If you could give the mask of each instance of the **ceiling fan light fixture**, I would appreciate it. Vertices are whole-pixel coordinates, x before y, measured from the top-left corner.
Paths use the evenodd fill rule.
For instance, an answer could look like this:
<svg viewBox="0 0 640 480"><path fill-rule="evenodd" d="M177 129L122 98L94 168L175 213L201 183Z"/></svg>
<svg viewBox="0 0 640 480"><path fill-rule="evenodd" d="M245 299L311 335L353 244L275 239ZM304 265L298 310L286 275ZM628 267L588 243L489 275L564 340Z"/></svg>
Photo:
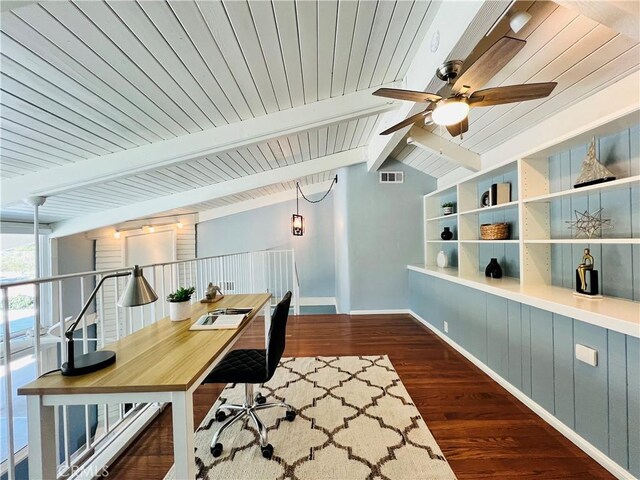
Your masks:
<svg viewBox="0 0 640 480"><path fill-rule="evenodd" d="M509 20L509 24L513 33L517 33L531 20L532 16L531 14L525 11L519 11L512 16Z"/></svg>
<svg viewBox="0 0 640 480"><path fill-rule="evenodd" d="M465 101L457 100L447 101L439 103L433 111L432 114L432 121L438 125L450 126L461 122L468 114L469 110L469 106Z"/></svg>

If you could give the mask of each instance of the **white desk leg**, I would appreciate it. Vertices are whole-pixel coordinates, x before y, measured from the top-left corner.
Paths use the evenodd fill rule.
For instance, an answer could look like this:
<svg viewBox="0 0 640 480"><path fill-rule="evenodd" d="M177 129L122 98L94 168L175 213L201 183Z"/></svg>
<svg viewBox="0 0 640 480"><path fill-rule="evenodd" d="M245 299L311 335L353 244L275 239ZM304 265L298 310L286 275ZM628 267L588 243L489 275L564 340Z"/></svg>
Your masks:
<svg viewBox="0 0 640 480"><path fill-rule="evenodd" d="M265 348L266 346L267 348L269 331L271 323L271 303L270 301L265 305L264 310L264 316L265 338Z"/></svg>
<svg viewBox="0 0 640 480"><path fill-rule="evenodd" d="M28 457L29 475L29 479L39 479L48 480L55 479L57 475L56 469L57 465L56 458L55 423L54 406L46 406L42 404L42 397L37 395L31 395L27 397L28 419L28 431L29 453Z"/></svg>
<svg viewBox="0 0 640 480"><path fill-rule="evenodd" d="M175 479L180 480L193 480L196 476L196 470L194 446L193 400L192 392L188 391L184 392L175 392L171 393L172 411L174 452L175 474Z"/></svg>

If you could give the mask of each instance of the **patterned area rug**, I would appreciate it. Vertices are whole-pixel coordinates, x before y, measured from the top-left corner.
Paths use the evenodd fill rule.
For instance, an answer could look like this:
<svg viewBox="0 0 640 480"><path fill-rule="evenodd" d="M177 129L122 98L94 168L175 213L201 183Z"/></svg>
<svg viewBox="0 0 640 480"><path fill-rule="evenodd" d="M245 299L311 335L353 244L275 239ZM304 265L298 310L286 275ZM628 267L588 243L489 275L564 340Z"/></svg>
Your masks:
<svg viewBox="0 0 640 480"><path fill-rule="evenodd" d="M269 442L275 447L271 461L262 458L258 442L258 434L251 423L238 422L222 435L224 450L221 457L213 458L209 449L211 438L220 424L213 417L214 408L221 402L242 403L243 385L229 384L195 433L196 458L200 479L241 480L277 479L282 480L393 480L452 479L456 478L390 362L387 356L284 358L273 379L258 389L270 401L276 399L290 403L299 413L293 422L284 421L284 409L260 410L259 415L268 428ZM173 478L173 470L165 478Z"/></svg>

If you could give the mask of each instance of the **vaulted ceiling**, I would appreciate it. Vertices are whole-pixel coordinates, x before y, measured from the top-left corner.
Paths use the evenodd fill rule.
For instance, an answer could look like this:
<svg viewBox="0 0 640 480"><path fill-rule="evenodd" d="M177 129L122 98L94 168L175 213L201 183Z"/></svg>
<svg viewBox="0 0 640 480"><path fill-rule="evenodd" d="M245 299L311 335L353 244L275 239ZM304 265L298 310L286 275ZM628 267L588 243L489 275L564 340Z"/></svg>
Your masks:
<svg viewBox="0 0 640 480"><path fill-rule="evenodd" d="M638 42L582 14L551 2L531 2L527 10L532 16L532 20L517 34L510 32L510 36L526 40L527 44L484 88L517 84L553 81L559 83L550 96L543 99L519 103L472 109L469 115L469 131L461 137L451 138L445 129L433 125L424 128L476 153L483 154L547 118L561 111L579 100L587 98L640 68L640 46ZM398 146L392 155L411 166L435 177L440 177L453 169L454 165L435 151L429 151L405 143ZM434 82L430 85L436 90L443 84Z"/></svg>
<svg viewBox="0 0 640 480"><path fill-rule="evenodd" d="M449 6L427 0L369 1L133 1L60 1L26 2L3 12L0 24L0 174L3 221L29 221L32 209L20 201L30 195L47 195L47 201L41 209L42 220L62 232L71 233L166 211L205 211L293 189L298 178L306 185L327 183L336 168L372 160L371 146L382 128L402 105L370 95L379 85L411 85L419 75L423 90L434 91L442 85L433 75L432 63L448 58L464 58L512 2L468 1ZM484 153L545 118L638 69L639 55L637 42L585 16L550 2L524 2L534 18L518 36L527 40L527 45L487 86L554 80L559 84L549 99L471 111L469 132L455 143L475 152ZM400 135L381 148L380 160L389 155L436 178L459 168L456 163L435 153L404 144ZM450 139L447 133L433 132Z"/></svg>

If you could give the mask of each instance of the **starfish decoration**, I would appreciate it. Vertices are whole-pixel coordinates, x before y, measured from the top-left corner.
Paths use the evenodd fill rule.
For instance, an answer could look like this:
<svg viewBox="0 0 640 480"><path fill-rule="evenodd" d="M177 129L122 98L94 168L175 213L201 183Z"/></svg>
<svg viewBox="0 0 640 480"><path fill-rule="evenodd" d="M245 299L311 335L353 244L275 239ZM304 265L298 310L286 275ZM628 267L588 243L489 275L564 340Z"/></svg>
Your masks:
<svg viewBox="0 0 640 480"><path fill-rule="evenodd" d="M591 239L596 232L605 228L614 228L611 224L611 219L602 219L601 213L604 210L601 208L592 214L585 210L584 212L574 211L576 217L576 221L566 221L565 223L569 224L568 229L576 229L576 237L581 234L585 234L587 238Z"/></svg>

